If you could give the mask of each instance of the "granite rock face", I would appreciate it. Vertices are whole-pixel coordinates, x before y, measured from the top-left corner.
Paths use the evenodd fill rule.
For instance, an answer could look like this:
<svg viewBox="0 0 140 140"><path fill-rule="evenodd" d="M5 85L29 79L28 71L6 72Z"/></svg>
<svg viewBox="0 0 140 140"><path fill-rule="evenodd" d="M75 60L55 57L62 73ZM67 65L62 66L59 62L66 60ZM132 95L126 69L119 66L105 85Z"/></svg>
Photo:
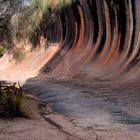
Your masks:
<svg viewBox="0 0 140 140"><path fill-rule="evenodd" d="M140 47L140 0L123 0L119 1L115 0L77 0L72 2L74 3L69 6L62 9L61 14L59 14L57 22L52 28L51 41L54 42L61 42L61 49L59 53L64 58L65 64L69 63L68 66L60 64L57 68L62 70L64 67L72 73L74 73L88 66L93 66L90 71L101 76L104 75L121 75L129 72L133 74L139 73ZM55 57L58 59L56 55L49 64L51 68L55 65Z"/></svg>

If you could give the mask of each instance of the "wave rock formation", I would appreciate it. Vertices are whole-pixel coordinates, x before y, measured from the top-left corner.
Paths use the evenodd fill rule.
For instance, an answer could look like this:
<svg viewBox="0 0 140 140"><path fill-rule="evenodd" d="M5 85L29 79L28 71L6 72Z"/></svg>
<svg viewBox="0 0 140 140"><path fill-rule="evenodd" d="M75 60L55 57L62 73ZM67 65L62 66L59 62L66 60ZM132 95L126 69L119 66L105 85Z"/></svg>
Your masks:
<svg viewBox="0 0 140 140"><path fill-rule="evenodd" d="M140 74L140 10L140 0L73 0L72 4L68 5L62 9L57 16L57 22L51 26L50 30L47 35L47 39L53 44L54 48L51 50L55 52L47 59L48 53L40 51L36 56L26 61L26 65L22 64L25 68L32 67L37 59L42 59L37 63L39 68L44 65L43 69L49 68L56 74L60 76L74 75L84 72L92 76L102 77L107 78L116 78L121 77L132 78L137 79ZM1 65L5 62L4 57L0 62ZM58 48L54 50L56 43ZM38 65L44 60L41 66ZM48 50L53 46L51 45ZM29 64L29 60L32 61ZM8 69L12 67L6 67ZM5 68L1 68L2 70Z"/></svg>
<svg viewBox="0 0 140 140"><path fill-rule="evenodd" d="M139 74L140 56L140 0L120 0L122 1L114 0L76 0L69 7L63 8L59 16L57 24L52 27L51 42L58 42L61 44L60 47L61 48L54 58L50 61L48 65L55 65L56 60L60 59L59 65L56 67L57 71L67 71L71 73L75 73L80 72L81 69L85 69L94 75L107 76L115 76L122 75L127 73L135 75Z"/></svg>

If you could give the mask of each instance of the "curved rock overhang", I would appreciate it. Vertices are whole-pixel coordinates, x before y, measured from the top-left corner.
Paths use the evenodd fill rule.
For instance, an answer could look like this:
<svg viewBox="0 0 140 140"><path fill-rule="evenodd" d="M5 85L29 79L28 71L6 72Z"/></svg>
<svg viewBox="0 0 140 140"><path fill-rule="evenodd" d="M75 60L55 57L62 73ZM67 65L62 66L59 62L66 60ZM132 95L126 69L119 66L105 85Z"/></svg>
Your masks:
<svg viewBox="0 0 140 140"><path fill-rule="evenodd" d="M120 75L133 71L132 73L139 73L140 57L140 1L138 0L84 0L73 0L72 4L62 9L58 16L57 23L52 26L52 32L50 37L52 42L58 42L61 44L61 48L55 56L49 63L50 67L57 68L54 70L63 71L67 71L71 73L77 73L86 66L90 66L90 72L95 71L95 69L100 69L101 75L116 75L114 76ZM55 61L61 54L60 62L56 65ZM61 61L63 58L63 63Z"/></svg>

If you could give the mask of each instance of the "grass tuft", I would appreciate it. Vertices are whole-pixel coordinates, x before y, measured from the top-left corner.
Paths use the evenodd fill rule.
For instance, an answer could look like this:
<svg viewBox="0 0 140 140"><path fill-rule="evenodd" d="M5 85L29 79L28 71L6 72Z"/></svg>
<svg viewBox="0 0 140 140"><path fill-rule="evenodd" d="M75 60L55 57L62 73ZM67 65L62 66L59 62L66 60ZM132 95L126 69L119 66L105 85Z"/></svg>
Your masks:
<svg viewBox="0 0 140 140"><path fill-rule="evenodd" d="M15 84L9 86L5 85L2 85L0 82L0 116L3 117L25 117L25 115L22 109L21 102L22 104L23 94L22 90L19 84L17 85L19 86L18 89L15 85L17 84L13 83Z"/></svg>

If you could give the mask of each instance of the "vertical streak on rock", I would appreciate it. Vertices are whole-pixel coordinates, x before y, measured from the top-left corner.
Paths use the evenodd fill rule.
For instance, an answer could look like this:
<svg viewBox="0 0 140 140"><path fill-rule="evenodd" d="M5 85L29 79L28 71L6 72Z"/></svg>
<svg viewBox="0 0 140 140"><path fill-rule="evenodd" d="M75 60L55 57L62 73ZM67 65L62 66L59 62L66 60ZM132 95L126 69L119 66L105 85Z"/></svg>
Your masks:
<svg viewBox="0 0 140 140"><path fill-rule="evenodd" d="M70 68L72 73L78 73L84 66L91 65L96 69L97 64L102 68L106 67L109 73L110 71L122 74L129 71L133 68L137 66L137 70L139 65L140 55L140 15L139 17L140 11L140 1L132 0L74 0L72 5L70 5L64 8L63 9L60 16L62 30L57 28L60 26L53 26L53 37L56 33L58 37L52 40L57 41L63 40L62 46L60 52L63 58L67 64L66 65ZM63 39L59 36L63 35Z"/></svg>

